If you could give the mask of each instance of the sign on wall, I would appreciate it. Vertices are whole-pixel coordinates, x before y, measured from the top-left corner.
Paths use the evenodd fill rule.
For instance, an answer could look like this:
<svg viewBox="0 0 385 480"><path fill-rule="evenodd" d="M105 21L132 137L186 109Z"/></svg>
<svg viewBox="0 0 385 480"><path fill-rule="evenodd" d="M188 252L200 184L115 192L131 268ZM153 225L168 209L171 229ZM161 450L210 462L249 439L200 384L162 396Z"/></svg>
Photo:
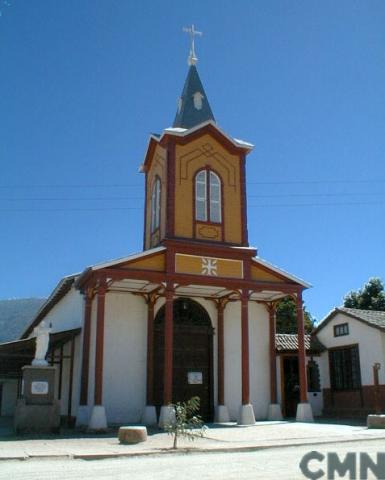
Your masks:
<svg viewBox="0 0 385 480"><path fill-rule="evenodd" d="M33 381L31 384L31 393L37 395L47 395L48 393L49 387L48 382L44 381Z"/></svg>
<svg viewBox="0 0 385 480"><path fill-rule="evenodd" d="M203 376L202 372L188 372L188 384L203 384Z"/></svg>

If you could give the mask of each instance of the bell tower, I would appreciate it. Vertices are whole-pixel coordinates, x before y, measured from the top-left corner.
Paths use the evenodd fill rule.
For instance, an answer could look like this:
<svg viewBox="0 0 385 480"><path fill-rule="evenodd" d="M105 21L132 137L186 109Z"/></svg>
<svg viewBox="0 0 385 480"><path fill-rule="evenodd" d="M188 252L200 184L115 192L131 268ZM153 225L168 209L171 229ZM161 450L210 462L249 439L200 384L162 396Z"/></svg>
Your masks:
<svg viewBox="0 0 385 480"><path fill-rule="evenodd" d="M248 246L245 171L245 160L253 145L233 138L226 134L218 127L196 67L197 60L193 39L197 32L193 28L188 30L192 37L192 45L188 61L189 68L172 127L166 129L159 135L151 135L142 171L146 174L145 187L144 250L155 247L167 240L179 240L187 242L200 242L233 246Z"/></svg>

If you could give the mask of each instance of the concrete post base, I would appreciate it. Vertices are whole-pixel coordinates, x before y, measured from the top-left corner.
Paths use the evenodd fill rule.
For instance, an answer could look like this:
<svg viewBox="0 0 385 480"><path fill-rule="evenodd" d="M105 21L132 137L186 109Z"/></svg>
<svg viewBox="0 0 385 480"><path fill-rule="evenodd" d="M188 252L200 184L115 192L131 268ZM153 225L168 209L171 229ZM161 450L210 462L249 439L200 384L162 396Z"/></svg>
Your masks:
<svg viewBox="0 0 385 480"><path fill-rule="evenodd" d="M282 411L281 413L281 408L280 404L270 404L268 408L268 414L267 419L270 421L279 421L283 420Z"/></svg>
<svg viewBox="0 0 385 480"><path fill-rule="evenodd" d="M151 405L146 405L143 411L141 419L141 423L146 426L156 426L157 424L157 419L156 410L155 406Z"/></svg>
<svg viewBox="0 0 385 480"><path fill-rule="evenodd" d="M95 405L92 409L90 418L88 426L88 430L91 431L105 431L107 428L107 421L106 416L105 407L101 405Z"/></svg>
<svg viewBox="0 0 385 480"><path fill-rule="evenodd" d="M223 405L218 405L215 410L215 422L218 423L225 423L230 422L230 419L228 410L227 406Z"/></svg>
<svg viewBox="0 0 385 480"><path fill-rule="evenodd" d="M171 424L175 422L175 411L173 407L169 406L162 406L161 409L160 413L159 422L158 424L160 428L164 428L167 425Z"/></svg>
<svg viewBox="0 0 385 480"><path fill-rule="evenodd" d="M367 416L367 427L370 428L384 429L385 427L385 415L377 414L372 414Z"/></svg>
<svg viewBox="0 0 385 480"><path fill-rule="evenodd" d="M314 421L311 404L307 403L298 403L297 408L296 421L301 422L314 422Z"/></svg>
<svg viewBox="0 0 385 480"><path fill-rule="evenodd" d="M241 405L239 409L239 413L238 422L239 425L254 425L255 423L255 417L253 407L250 403L245 405Z"/></svg>
<svg viewBox="0 0 385 480"><path fill-rule="evenodd" d="M76 427L87 427L89 422L90 414L90 407L87 405L79 405L78 410L77 408L76 423Z"/></svg>

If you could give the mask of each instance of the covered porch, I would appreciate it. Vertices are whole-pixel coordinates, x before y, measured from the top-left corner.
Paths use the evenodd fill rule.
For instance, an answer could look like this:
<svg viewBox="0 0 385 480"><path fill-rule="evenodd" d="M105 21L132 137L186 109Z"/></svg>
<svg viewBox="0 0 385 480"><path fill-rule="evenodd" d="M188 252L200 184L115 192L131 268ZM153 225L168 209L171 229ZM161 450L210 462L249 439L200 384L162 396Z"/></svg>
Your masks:
<svg viewBox="0 0 385 480"><path fill-rule="evenodd" d="M175 350L175 323L174 312L175 304L184 298L204 304L206 309L211 311L214 338L212 378L208 387L212 390L216 421L229 421L229 414L226 402L231 379L227 376L231 351L237 348L240 353L240 365L236 374L232 365L232 375L240 379L239 394L240 399L237 420L240 424L251 424L255 422L254 413L250 391L250 370L256 368L252 353L254 338L250 339L250 320L258 321L253 309L259 308L267 320L268 330L260 341L269 346L265 364L257 366L268 371L269 407L264 418L276 419L281 418L280 408L278 404L275 338L276 328L276 306L278 301L289 295L296 300L298 332L300 396L297 419L302 420L312 420L311 410L307 402L307 381L306 376L302 292L308 285L253 256L255 250L247 248L216 248L214 258L212 248L200 247L200 255L173 244L171 248L159 247L139 255L100 265L87 270L77 280L76 285L85 296L83 347L83 358L81 382L80 408L88 409L92 312L96 308L95 318L96 338L94 365L93 391L94 403L88 424L94 427L107 425L103 402L103 375L106 296L116 293L127 294L142 298L146 306L147 339L146 366L146 403L141 420L147 424L164 424L170 414L169 404L178 400L175 394L175 372L177 357ZM162 379L155 378L155 327L156 315L160 308L164 309L162 364ZM233 316L233 324L239 323L239 336L235 331L234 342L229 348L225 324L226 315ZM162 406L159 420L156 413L155 397L159 398L157 386L161 385ZM239 262L241 269L228 270L225 278L222 274L231 262ZM178 255L188 257L188 268L178 259ZM194 270L199 261L202 268L199 272ZM186 273L189 267L192 273Z"/></svg>

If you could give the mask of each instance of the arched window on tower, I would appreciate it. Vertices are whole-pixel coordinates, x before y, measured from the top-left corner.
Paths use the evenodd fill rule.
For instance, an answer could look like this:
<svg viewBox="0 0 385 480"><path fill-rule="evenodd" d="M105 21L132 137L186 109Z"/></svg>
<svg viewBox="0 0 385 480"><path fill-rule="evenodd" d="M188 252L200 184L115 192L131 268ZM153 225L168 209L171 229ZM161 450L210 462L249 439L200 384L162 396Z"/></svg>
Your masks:
<svg viewBox="0 0 385 480"><path fill-rule="evenodd" d="M218 175L210 169L205 169L198 172L195 177L195 217L197 221L205 222L220 223L222 222L222 206L221 185L221 181Z"/></svg>
<svg viewBox="0 0 385 480"><path fill-rule="evenodd" d="M152 188L151 197L151 233L155 232L159 228L160 224L160 209L161 187L161 183L159 177L156 177L155 181Z"/></svg>

